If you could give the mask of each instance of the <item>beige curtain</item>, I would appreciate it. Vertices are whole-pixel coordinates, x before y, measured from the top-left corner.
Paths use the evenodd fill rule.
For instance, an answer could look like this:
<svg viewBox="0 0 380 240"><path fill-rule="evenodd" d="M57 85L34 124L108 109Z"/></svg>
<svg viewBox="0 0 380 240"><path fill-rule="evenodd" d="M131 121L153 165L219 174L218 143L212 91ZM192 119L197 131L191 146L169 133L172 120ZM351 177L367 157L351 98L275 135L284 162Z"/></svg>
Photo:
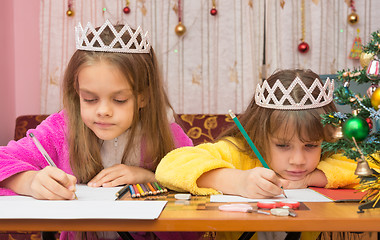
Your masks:
<svg viewBox="0 0 380 240"><path fill-rule="evenodd" d="M68 0L41 0L41 13L40 22L42 59L41 60L41 78L42 88L41 105L42 113L49 114L62 109L60 87L66 65L75 50L74 27L79 21L84 25L89 21L96 25L101 25L107 18L113 23L121 22L136 27L141 25L144 30L150 33L151 41L160 62L167 92L176 112L181 113L227 113L230 108L237 113L243 111L251 99L256 85L260 81L263 61L264 35L264 12L266 12L265 59L268 74L279 68L309 68L320 74L334 74L338 70L359 67L359 61L347 58L359 28L362 42L366 43L371 32L380 29L379 15L380 1L373 0L355 1L359 22L354 25L348 24L347 15L352 11L344 0L333 1L329 0L305 0L304 17L305 40L310 46L309 52L305 54L298 52L297 47L302 36L302 21L301 0L215 0L218 14L214 16L210 15L213 0L181 0L182 10L182 21L188 30L184 36L178 37L174 30L178 22L178 0L130 0L130 14L124 14L122 10L126 3L126 0L72 0L74 16L67 17Z"/></svg>

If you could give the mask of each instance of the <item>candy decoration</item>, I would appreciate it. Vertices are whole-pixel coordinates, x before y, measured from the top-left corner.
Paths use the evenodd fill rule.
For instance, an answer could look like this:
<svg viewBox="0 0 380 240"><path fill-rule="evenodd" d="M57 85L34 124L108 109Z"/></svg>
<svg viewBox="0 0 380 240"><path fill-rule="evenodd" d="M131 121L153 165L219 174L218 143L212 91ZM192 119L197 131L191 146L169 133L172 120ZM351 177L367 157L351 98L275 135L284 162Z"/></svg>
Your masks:
<svg viewBox="0 0 380 240"><path fill-rule="evenodd" d="M370 130L369 126L366 120L360 117L356 116L350 118L343 123L343 126L342 130L343 134L347 139L352 140L353 136L356 140L357 141L361 141L365 139L368 135Z"/></svg>

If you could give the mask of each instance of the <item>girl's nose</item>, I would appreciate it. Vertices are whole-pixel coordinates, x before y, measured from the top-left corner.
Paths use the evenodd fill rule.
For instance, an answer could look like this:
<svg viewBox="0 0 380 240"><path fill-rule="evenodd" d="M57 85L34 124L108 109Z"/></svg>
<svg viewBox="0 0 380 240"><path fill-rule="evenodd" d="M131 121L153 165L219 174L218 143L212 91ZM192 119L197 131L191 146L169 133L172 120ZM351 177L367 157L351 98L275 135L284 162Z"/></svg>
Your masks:
<svg viewBox="0 0 380 240"><path fill-rule="evenodd" d="M302 165L306 163L306 157L301 150L295 150L292 154L289 161L290 164L298 165Z"/></svg>
<svg viewBox="0 0 380 240"><path fill-rule="evenodd" d="M98 109L97 107L97 112L96 112L98 116L112 116L112 108L110 103L107 102L109 101L101 101L99 104Z"/></svg>

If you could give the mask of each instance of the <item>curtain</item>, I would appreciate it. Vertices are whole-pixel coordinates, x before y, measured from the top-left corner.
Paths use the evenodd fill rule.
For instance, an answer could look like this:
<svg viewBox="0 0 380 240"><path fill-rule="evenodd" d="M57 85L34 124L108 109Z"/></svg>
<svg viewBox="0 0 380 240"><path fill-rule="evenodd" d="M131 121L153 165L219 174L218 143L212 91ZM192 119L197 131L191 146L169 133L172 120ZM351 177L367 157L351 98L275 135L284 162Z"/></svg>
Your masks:
<svg viewBox="0 0 380 240"><path fill-rule="evenodd" d="M337 70L359 68L359 60L348 59L348 56L353 45L355 37L360 36L364 45L369 39L370 33L380 28L377 11L380 7L380 0L355 1L356 12L360 18L357 24L348 24L347 17L352 11L346 1L312 0L198 0L129 0L131 12L127 15L123 11L127 1L123 0L40 0L41 66L41 110L44 115L59 111L62 107L60 86L66 66L75 49L74 28L79 22L84 26L89 22L98 27L107 19L114 23L127 23L133 27L141 26L150 36L150 41L158 57L167 93L175 111L181 113L227 114L229 109L239 114L246 108L252 97L256 86L265 75L262 67L265 62L267 76L277 69L290 68L308 68L319 74L335 74ZM187 30L183 36L176 36L175 29L180 17ZM304 42L309 43L310 49L307 53L300 53L297 48L304 33ZM210 15L213 2L216 3L217 15ZM74 16L67 16L66 12L70 3ZM301 11L303 1L305 7Z"/></svg>

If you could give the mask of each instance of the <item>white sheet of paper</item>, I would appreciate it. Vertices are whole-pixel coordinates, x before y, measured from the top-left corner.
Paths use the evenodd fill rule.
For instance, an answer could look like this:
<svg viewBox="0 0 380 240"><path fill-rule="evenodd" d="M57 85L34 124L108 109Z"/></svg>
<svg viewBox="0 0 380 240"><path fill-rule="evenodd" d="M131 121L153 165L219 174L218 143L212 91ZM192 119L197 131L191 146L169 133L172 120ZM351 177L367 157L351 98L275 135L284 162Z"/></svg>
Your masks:
<svg viewBox="0 0 380 240"><path fill-rule="evenodd" d="M265 199L253 199L232 195L211 195L210 198L210 202L248 202L271 201L287 201L310 202L330 202L334 201L317 192L311 189L288 189L284 191L288 198L285 198L284 195L279 195L273 198Z"/></svg>
<svg viewBox="0 0 380 240"><path fill-rule="evenodd" d="M84 185L77 185L77 189L76 194L79 200L67 200L63 201L47 200L37 200L31 197L19 196L0 196L0 218L3 219L157 219L168 201L115 201L115 193L122 187L108 188L91 188Z"/></svg>

